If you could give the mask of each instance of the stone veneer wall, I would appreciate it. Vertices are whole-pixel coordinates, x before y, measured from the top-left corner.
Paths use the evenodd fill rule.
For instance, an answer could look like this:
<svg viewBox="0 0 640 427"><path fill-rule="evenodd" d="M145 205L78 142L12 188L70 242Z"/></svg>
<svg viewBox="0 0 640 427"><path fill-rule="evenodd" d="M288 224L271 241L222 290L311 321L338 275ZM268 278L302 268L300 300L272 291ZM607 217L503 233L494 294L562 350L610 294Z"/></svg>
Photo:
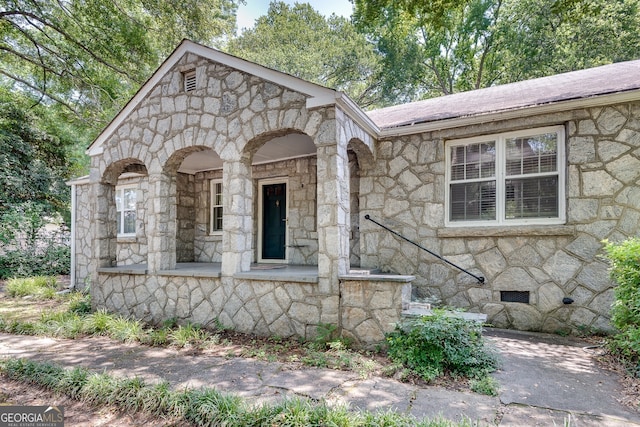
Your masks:
<svg viewBox="0 0 640 427"><path fill-rule="evenodd" d="M210 234L210 180L215 179L222 179L222 170L212 170L214 171L199 172L195 174L195 225L194 248L194 262L221 262L222 258L222 234Z"/></svg>
<svg viewBox="0 0 640 427"><path fill-rule="evenodd" d="M196 214L195 179L193 175L181 173L177 173L176 179L177 195L176 202L177 206L176 209L177 214L176 223L177 230L176 237L176 258L177 262L195 262L195 249L194 244L195 240Z"/></svg>
<svg viewBox="0 0 640 427"><path fill-rule="evenodd" d="M610 330L609 315L613 294L607 263L601 259L603 239L618 241L640 234L640 104L625 104L602 108L593 108L495 123L380 141L375 167L361 172L361 212L383 221L392 228L477 274L485 275L487 283L483 285L412 246L397 239L368 221L361 224L363 265L417 276L414 289L414 297L437 297L447 304L487 314L489 322L499 327L555 332L581 329ZM567 167L566 171L567 223L562 226L540 226L444 228L445 140L558 124L566 125ZM500 294L502 290L530 291L530 304L501 302ZM563 304L562 297L571 297L575 302L570 305Z"/></svg>
<svg viewBox="0 0 640 427"><path fill-rule="evenodd" d="M92 249L93 229L91 209L91 187L87 184L80 184L75 185L76 197L76 214L74 227L75 237L75 265L71 267L75 269L76 283L71 284L79 289L83 289L90 284L91 273L96 266L91 257Z"/></svg>
<svg viewBox="0 0 640 427"><path fill-rule="evenodd" d="M95 308L104 308L128 316L132 316L152 324L160 324L168 318L176 318L180 322L188 321L207 327L215 327L217 322L233 327L237 331L265 336L300 337L307 339L315 337L320 323L341 326L343 335L353 339L356 345L366 347L384 340L384 334L392 330L401 317L403 292L407 293L411 278L404 278L400 281L368 280L342 280L340 284L342 299L337 295L331 296L317 295L317 283L253 280L238 278L218 278L182 277L166 275L150 276L143 274L115 274L101 273L99 277L99 285L93 289L94 301L98 302Z"/></svg>

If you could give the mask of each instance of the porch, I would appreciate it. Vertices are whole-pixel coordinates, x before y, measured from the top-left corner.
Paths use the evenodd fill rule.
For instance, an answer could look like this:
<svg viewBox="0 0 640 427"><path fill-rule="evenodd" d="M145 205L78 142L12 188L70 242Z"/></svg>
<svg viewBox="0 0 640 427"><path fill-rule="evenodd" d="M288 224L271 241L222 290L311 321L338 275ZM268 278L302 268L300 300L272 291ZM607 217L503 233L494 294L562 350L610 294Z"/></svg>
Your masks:
<svg viewBox="0 0 640 427"><path fill-rule="evenodd" d="M98 268L98 285L92 291L105 308L155 324L160 324L168 318L174 318L181 322L191 322L207 327L221 323L238 331L262 335L297 336L308 339L315 337L319 324L337 325L343 336L353 339L356 345L367 347L383 340L385 333L391 331L401 318L403 308L407 307L411 294L411 283L415 276L386 274L364 269L351 270L348 274L340 276L337 288L323 288L317 266L309 266L274 264L252 264L250 271L236 273L232 276L224 276L221 263L177 263L175 269L150 273L146 264Z"/></svg>

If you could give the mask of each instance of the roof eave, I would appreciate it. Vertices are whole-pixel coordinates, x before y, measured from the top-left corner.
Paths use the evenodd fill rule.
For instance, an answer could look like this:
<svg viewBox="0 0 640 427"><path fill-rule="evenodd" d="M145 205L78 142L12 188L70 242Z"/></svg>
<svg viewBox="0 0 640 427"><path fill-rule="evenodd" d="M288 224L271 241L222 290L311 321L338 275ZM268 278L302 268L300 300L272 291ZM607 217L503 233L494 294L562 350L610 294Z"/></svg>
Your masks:
<svg viewBox="0 0 640 427"><path fill-rule="evenodd" d="M420 133L445 130L503 120L534 116L534 115L549 114L583 108L588 108L640 100L640 88L628 91L609 94L597 95L589 97L529 106L508 110L497 111L470 116L456 117L446 119L396 127L382 128L378 134L380 138L384 138L411 135Z"/></svg>

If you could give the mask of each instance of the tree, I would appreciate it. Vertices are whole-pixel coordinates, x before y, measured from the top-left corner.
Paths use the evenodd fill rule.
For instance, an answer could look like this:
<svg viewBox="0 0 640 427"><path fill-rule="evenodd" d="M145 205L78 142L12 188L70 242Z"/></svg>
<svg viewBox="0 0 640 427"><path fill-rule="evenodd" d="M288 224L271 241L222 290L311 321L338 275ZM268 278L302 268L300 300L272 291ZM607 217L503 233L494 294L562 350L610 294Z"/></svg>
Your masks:
<svg viewBox="0 0 640 427"><path fill-rule="evenodd" d="M442 0L430 2L415 0L355 0L354 21L360 30L376 41L378 48L384 57L382 71L379 75L388 102L400 102L437 96L589 67L611 62L636 58L640 55L640 34L634 30L639 25L638 0L459 0Z"/></svg>
<svg viewBox="0 0 640 427"><path fill-rule="evenodd" d="M33 100L9 92L5 89L0 87L0 216L12 209L28 203L36 207L45 215L56 213L63 213L67 210L69 195L65 182L74 171L73 166L79 162L74 161L71 149L73 145L73 131L60 128L54 109L28 109Z"/></svg>
<svg viewBox="0 0 640 427"><path fill-rule="evenodd" d="M218 38L229 35L234 31L237 0L177 0L169 2L162 0L70 0L66 1L48 0L4 0L0 6L0 76L4 83L10 82L21 90L39 96L42 102L60 104L77 116L93 121L93 126L100 127L111 117L150 75L169 52L184 37L211 44Z"/></svg>
<svg viewBox="0 0 640 427"><path fill-rule="evenodd" d="M326 86L344 91L363 107L374 104L380 96L377 84L374 80L379 64L373 45L366 40L347 19L334 15L326 18L306 3L296 3L292 7L282 2L272 2L266 15L259 18L253 28L245 30L240 36L230 41L226 49L232 54L274 69Z"/></svg>

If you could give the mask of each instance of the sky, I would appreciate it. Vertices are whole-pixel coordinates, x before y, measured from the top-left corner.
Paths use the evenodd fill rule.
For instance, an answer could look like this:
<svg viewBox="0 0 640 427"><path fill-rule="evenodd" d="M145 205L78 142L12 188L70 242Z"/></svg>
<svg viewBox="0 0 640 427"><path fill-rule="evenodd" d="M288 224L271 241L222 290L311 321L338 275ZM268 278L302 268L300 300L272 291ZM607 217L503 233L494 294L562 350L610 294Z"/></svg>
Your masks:
<svg viewBox="0 0 640 427"><path fill-rule="evenodd" d="M240 5L237 14L237 26L239 30L253 27L254 23L257 18L266 14L270 0L245 0L247 5ZM297 3L309 3L316 10L325 16L329 16L333 13L347 18L351 16L353 5L347 0L298 0ZM291 0L279 0L292 5L297 1Z"/></svg>

